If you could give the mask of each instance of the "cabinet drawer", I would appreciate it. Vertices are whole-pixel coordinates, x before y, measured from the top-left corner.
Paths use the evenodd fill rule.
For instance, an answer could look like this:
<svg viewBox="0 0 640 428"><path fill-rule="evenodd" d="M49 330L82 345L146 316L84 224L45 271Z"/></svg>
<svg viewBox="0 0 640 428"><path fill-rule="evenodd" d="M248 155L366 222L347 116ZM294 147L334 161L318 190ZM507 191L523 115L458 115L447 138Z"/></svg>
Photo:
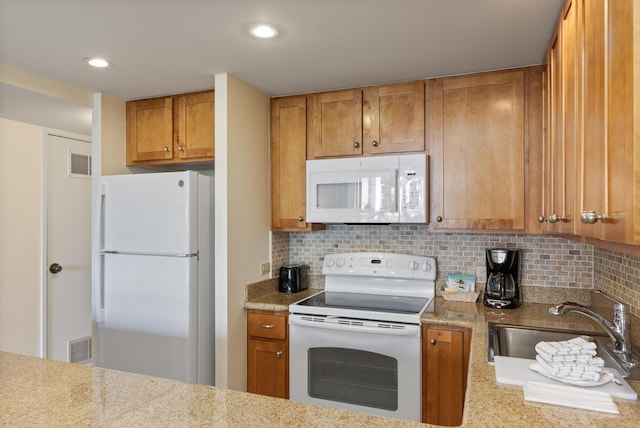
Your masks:
<svg viewBox="0 0 640 428"><path fill-rule="evenodd" d="M256 312L249 312L247 318L247 332L250 337L258 337L270 339L283 340L287 339L287 314L279 315Z"/></svg>

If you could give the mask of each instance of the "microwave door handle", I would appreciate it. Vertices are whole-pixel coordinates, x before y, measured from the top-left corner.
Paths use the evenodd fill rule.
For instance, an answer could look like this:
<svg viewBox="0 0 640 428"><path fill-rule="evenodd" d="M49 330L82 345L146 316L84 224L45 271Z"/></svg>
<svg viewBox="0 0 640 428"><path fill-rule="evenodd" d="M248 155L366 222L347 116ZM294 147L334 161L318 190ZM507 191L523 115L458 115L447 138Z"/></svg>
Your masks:
<svg viewBox="0 0 640 428"><path fill-rule="evenodd" d="M401 196L402 192L400 189L400 176L399 172L401 171L397 170L394 170L395 176L393 181L395 181L395 187L391 190L393 193L392 198L393 196L395 206L395 210L398 214L399 217L400 215L400 194Z"/></svg>
<svg viewBox="0 0 640 428"><path fill-rule="evenodd" d="M361 175L358 175L354 181L355 190L354 193L355 200L354 201L354 210L359 211L361 207L362 199L361 201L362 195L362 179Z"/></svg>

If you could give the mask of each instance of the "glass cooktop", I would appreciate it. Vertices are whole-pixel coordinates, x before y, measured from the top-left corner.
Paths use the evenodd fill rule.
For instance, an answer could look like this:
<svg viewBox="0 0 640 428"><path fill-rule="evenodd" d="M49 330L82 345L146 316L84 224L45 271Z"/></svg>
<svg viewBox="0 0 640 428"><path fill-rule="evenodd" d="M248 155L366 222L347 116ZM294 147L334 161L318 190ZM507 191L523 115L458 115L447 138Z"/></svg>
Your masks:
<svg viewBox="0 0 640 428"><path fill-rule="evenodd" d="M334 308L352 310L362 310L406 314L417 314L430 302L429 298L401 296L378 295L357 293L339 292L332 292L326 291L296 303L297 306L329 308Z"/></svg>

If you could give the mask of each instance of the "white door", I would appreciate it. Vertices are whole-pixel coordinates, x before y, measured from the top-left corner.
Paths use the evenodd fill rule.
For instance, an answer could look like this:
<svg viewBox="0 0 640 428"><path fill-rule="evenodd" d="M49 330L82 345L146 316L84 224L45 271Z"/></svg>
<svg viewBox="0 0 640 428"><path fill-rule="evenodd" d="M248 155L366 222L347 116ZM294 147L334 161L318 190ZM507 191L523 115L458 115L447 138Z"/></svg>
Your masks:
<svg viewBox="0 0 640 428"><path fill-rule="evenodd" d="M46 266L45 303L45 358L63 361L84 362L90 358L91 314L91 144L87 141L48 134L45 138L46 150L46 231L45 260Z"/></svg>

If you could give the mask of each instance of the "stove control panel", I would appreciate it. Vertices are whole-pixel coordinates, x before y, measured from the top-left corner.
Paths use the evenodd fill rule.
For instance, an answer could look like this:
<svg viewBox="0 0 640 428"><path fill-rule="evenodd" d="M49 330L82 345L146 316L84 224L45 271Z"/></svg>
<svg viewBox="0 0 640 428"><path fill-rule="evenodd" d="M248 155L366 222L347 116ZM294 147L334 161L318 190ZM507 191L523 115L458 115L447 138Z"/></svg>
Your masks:
<svg viewBox="0 0 640 428"><path fill-rule="evenodd" d="M323 266L323 275L373 276L394 278L421 279L435 281L437 273L436 262L434 257L387 253L357 252L359 253L351 253L329 254L325 256Z"/></svg>

